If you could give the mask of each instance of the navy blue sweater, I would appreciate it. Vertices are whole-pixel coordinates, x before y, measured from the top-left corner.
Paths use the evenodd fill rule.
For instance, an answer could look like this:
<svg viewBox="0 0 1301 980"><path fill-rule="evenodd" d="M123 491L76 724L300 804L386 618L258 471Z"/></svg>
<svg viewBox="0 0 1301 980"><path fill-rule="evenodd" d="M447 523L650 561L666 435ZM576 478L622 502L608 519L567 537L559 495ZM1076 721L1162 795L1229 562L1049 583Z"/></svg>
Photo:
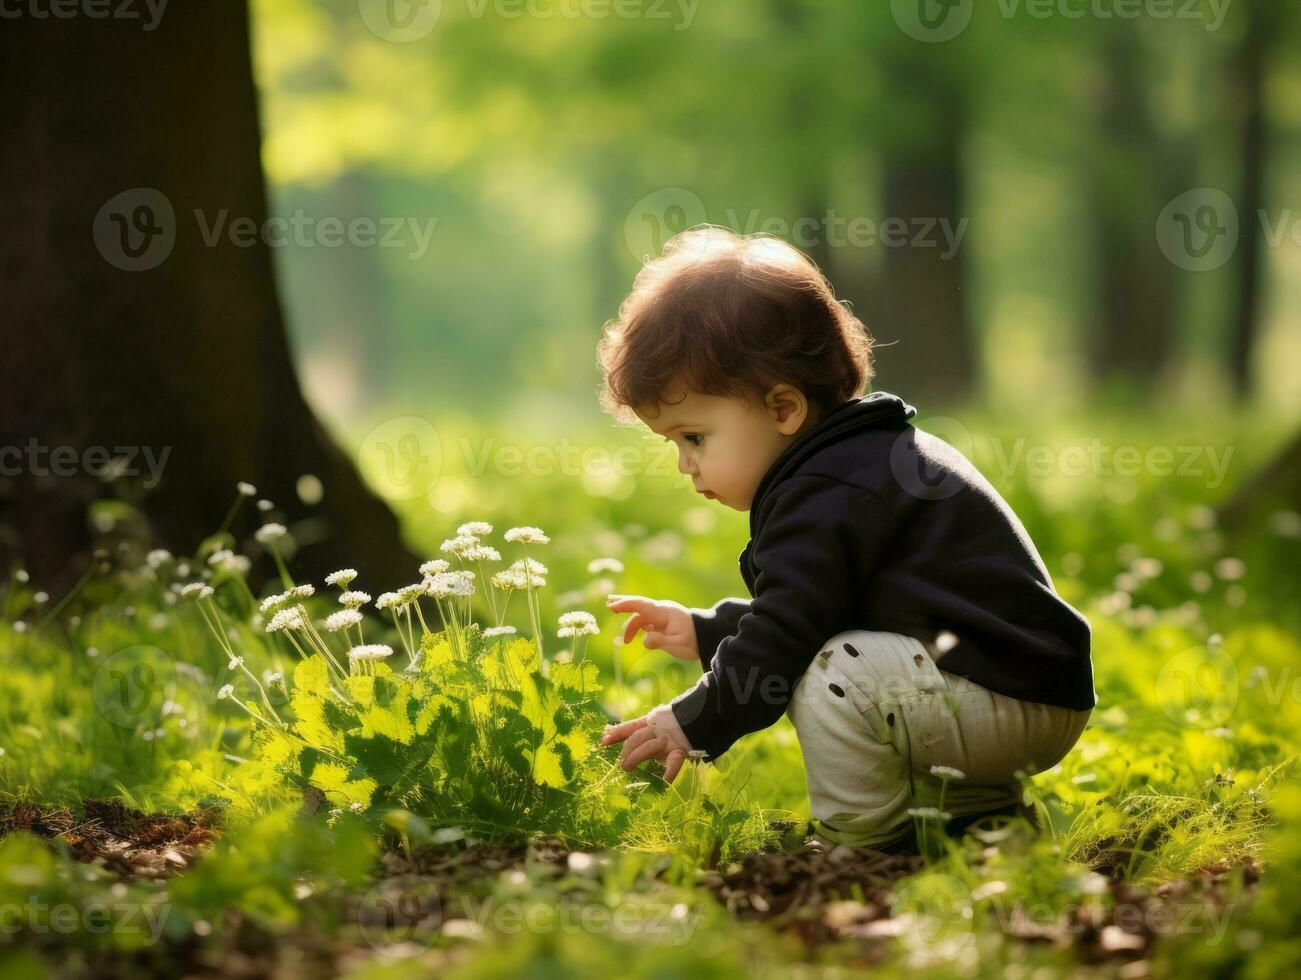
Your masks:
<svg viewBox="0 0 1301 980"><path fill-rule="evenodd" d="M788 446L761 479L750 509L751 539L739 557L740 572L752 599L724 599L709 609L691 609L704 671L699 683L670 702L688 740L712 762L743 735L773 725L785 711L798 681L828 638L850 629L895 632L932 644L946 632L936 663L943 669L1007 696L1079 710L1095 706L1088 621L1057 595L1038 551L1009 505L965 457L946 442L909 424L916 410L889 392L875 392L839 405Z"/></svg>

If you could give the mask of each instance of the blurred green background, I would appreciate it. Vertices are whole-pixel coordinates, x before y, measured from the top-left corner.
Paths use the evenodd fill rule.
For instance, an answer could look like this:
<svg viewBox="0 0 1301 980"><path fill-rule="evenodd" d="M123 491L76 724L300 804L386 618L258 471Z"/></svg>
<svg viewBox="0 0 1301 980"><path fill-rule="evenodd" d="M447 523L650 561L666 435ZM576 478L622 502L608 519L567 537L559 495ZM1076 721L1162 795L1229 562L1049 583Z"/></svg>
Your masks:
<svg viewBox="0 0 1301 980"><path fill-rule="evenodd" d="M1284 2L954 4L937 34L915 18L942 5L785 0L608 4L576 0L367 4L343 0L256 0L253 43L273 215L407 221L387 247L278 247L275 259L303 380L315 409L338 427L409 412L433 418L460 411L574 427L597 422L595 343L640 265L676 229L701 221L782 235L813 255L881 342L876 385L911 397L925 415L956 399L1011 413L1149 402L1161 409L1205 405L1234 395L1270 416L1295 414L1301 395L1291 376L1301 350L1297 134L1301 117L1301 66L1294 14ZM1197 256L1167 206L1204 187L1179 204L1201 232L1209 203L1216 249ZM888 219L905 221L908 232L889 245ZM435 222L426 248L410 225Z"/></svg>

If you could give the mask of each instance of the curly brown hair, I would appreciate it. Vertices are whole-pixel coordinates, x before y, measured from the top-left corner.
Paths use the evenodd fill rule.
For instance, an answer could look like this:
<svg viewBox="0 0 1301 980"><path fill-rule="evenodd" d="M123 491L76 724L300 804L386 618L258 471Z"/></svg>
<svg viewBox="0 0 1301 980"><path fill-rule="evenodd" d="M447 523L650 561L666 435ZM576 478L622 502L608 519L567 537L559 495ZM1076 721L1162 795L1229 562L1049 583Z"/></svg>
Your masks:
<svg viewBox="0 0 1301 980"><path fill-rule="evenodd" d="M601 408L623 423L636 421L636 409L646 415L676 390L759 400L777 383L791 383L824 412L860 394L872 376L872 336L847 305L836 299L832 286L813 261L795 247L770 235L739 235L726 228L703 226L677 234L665 244L662 255L645 263L615 318L605 324L597 355L605 379L600 395Z"/></svg>

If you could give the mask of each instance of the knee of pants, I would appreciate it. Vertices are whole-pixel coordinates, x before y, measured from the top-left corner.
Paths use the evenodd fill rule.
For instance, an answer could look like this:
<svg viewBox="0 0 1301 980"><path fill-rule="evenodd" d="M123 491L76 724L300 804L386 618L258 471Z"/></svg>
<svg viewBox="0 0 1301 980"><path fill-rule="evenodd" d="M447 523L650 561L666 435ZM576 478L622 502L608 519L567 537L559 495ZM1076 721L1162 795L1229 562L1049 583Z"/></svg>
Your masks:
<svg viewBox="0 0 1301 980"><path fill-rule="evenodd" d="M850 631L834 636L824 645L796 686L788 710L788 715L798 734L843 729L846 724L852 724L883 742L895 742L902 727L901 695L916 691L916 680L895 669L887 657L880 664L866 654L874 644L873 634L864 631Z"/></svg>

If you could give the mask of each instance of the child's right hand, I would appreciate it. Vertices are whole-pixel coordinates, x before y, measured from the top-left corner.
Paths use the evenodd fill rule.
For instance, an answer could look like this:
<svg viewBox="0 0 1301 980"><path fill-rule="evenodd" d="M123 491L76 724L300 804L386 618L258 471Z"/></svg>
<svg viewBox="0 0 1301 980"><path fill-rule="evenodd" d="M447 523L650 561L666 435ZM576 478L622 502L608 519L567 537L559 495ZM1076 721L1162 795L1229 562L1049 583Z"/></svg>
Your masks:
<svg viewBox="0 0 1301 980"><path fill-rule="evenodd" d="M607 608L616 613L630 612L634 614L625 626L623 639L626 644L640 631L644 631L643 644L650 649L660 649L681 660L698 660L700 655L693 619L687 607L669 600L655 600L639 596L610 595L607 599Z"/></svg>

